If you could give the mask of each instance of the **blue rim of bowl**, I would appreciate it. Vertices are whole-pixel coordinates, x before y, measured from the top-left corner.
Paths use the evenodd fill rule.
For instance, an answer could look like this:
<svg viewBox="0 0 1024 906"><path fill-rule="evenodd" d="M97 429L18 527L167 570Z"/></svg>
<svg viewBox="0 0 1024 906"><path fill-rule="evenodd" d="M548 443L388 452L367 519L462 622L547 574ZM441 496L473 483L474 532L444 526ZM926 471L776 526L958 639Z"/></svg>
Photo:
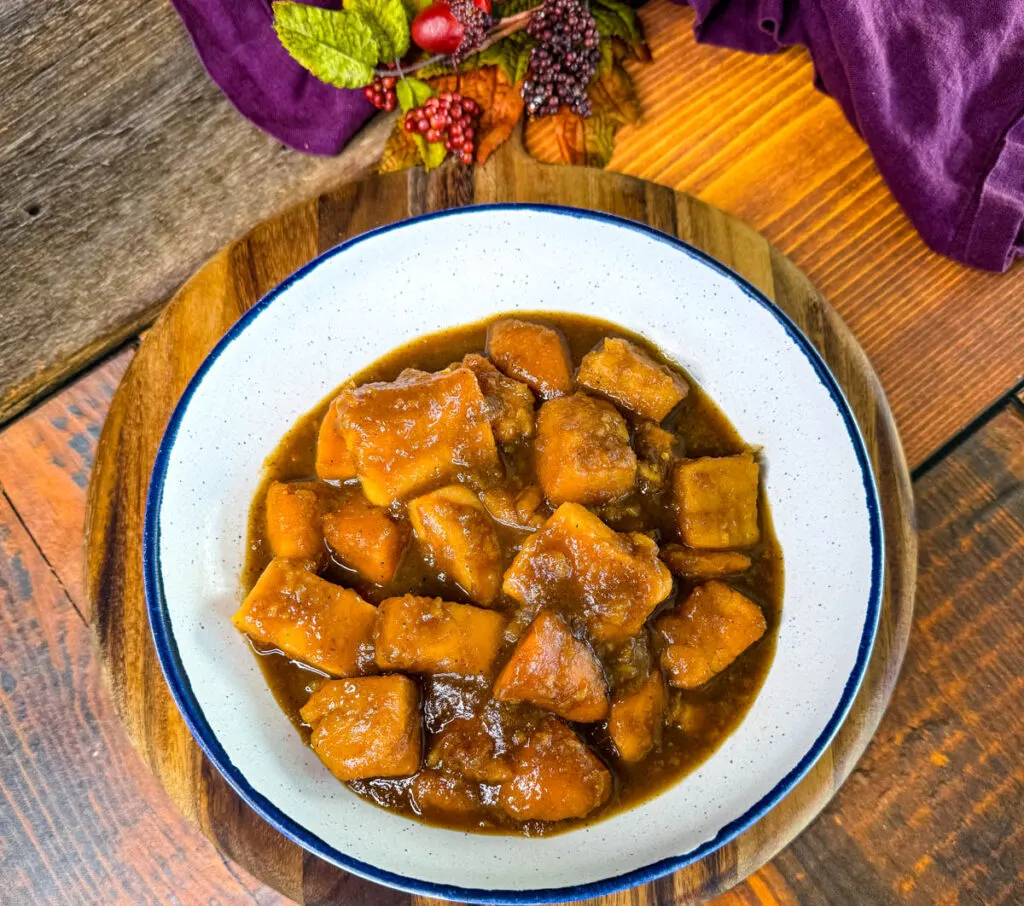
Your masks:
<svg viewBox="0 0 1024 906"><path fill-rule="evenodd" d="M187 386L170 419L157 452L147 496L143 538L143 570L147 609L159 662L174 699L197 743L236 792L265 820L290 840L338 867L369 880L415 894L480 904L550 904L612 894L662 877L700 859L729 842L765 816L804 777L831 742L848 713L862 681L875 638L881 609L884 554L882 521L878 493L863 437L841 388L816 349L786 313L749 282L707 254L680 239L634 221L604 213L558 205L501 203L478 205L420 215L366 232L322 253L276 287L243 314L213 348ZM182 420L197 387L225 349L281 294L327 260L360 243L412 224L444 218L476 215L491 211L526 211L596 221L638 232L687 254L736 284L747 296L770 312L806 357L842 416L861 470L870 525L872 572L867 613L855 663L838 703L827 724L797 765L744 814L722 827L714 837L692 850L618 875L579 885L517 890L467 888L417 879L390 872L346 855L307 830L251 786L220 745L193 692L178 651L164 596L159 550L159 517L168 462Z"/></svg>

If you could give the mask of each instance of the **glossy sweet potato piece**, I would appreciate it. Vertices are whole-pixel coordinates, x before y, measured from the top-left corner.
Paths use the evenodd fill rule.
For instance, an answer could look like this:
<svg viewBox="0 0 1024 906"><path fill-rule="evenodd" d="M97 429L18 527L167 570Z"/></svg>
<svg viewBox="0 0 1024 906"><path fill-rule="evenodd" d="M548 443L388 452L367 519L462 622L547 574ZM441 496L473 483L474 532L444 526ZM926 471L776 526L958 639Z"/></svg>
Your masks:
<svg viewBox="0 0 1024 906"><path fill-rule="evenodd" d="M582 506L568 503L561 506L539 531L527 538L504 576L503 589L506 594L527 605L565 610L574 606L585 621L591 638L598 642L622 641L636 634L655 607L669 595L672 589L671 574L658 558L658 547L649 537L635 533L617 533Z"/></svg>
<svg viewBox="0 0 1024 906"><path fill-rule="evenodd" d="M504 319L490 324L487 334L487 356L506 375L524 382L544 399L571 392L573 388L572 364L567 345L560 332L552 328L516 319Z"/></svg>
<svg viewBox="0 0 1024 906"><path fill-rule="evenodd" d="M300 712L302 719L313 727L311 746L330 771L340 780L345 781L381 777L404 777L412 775L419 769L422 746L422 734L419 707L419 690L415 681L400 675L345 679L328 683L315 692Z"/></svg>
<svg viewBox="0 0 1024 906"><path fill-rule="evenodd" d="M384 584L394 579L409 540L409 533L406 526L392 518L386 509L371 504L359 490L353 489L332 511L325 514L322 521L324 537L329 548L340 562L354 570L367 581L377 584Z"/></svg>
<svg viewBox="0 0 1024 906"><path fill-rule="evenodd" d="M608 691L599 663L587 644L573 636L563 620L551 611L543 611L533 622L519 641L509 660L495 681L493 695L498 701L522 701L529 702L568 720L579 722L592 722L606 718L609 709Z"/></svg>
<svg viewBox="0 0 1024 906"><path fill-rule="evenodd" d="M586 355L582 360L577 379L580 385L606 396L636 414L659 423L687 395L689 388L685 380L651 358L634 344L619 338L606 338L599 347Z"/></svg>
<svg viewBox="0 0 1024 906"><path fill-rule="evenodd" d="M633 690L616 694L612 700L608 722L608 732L619 756L625 762L641 761L660 739L666 703L666 694L663 677L659 671L653 671L646 680Z"/></svg>
<svg viewBox="0 0 1024 906"><path fill-rule="evenodd" d="M434 374L413 373L391 383L371 383L344 391L337 397L338 423L355 460L357 473L366 497L374 504L387 506L397 500L403 500L430 486L461 479L486 483L500 477L502 469L490 423L489 410L474 373L465 367Z"/></svg>
<svg viewBox="0 0 1024 906"><path fill-rule="evenodd" d="M473 781L494 784L510 779L512 775L511 758L505 754L498 754L495 741L488 731L481 716L466 718L458 718L450 722L434 740L428 753L426 761L428 766L459 774Z"/></svg>
<svg viewBox="0 0 1024 906"><path fill-rule="evenodd" d="M316 482L283 482L273 481L268 488L265 501L266 537L272 556L302 562L315 572L326 564L327 555L322 528L322 518L324 497Z"/></svg>
<svg viewBox="0 0 1024 906"><path fill-rule="evenodd" d="M738 551L717 551L699 550L675 544L662 545L660 556L674 574L683 578L703 580L741 573L750 568L752 559Z"/></svg>
<svg viewBox="0 0 1024 906"><path fill-rule="evenodd" d="M376 662L381 668L427 674L452 673L467 675L492 675L502 641L506 618L499 613L468 605L446 602L441 599L406 595L386 599L379 606L374 631Z"/></svg>
<svg viewBox="0 0 1024 906"><path fill-rule="evenodd" d="M517 753L513 778L501 785L498 803L506 813L518 820L556 821L569 818L582 818L604 803L611 793L611 775L607 769L570 728L556 718L548 717L534 730L529 740Z"/></svg>
<svg viewBox="0 0 1024 906"><path fill-rule="evenodd" d="M538 413L538 431L535 446L535 466L538 479L546 497L555 505L566 502L589 504L603 503L628 493L635 484L637 463L635 454L629 444L629 432L624 419L610 403L581 393L570 395L545 402Z"/></svg>
<svg viewBox="0 0 1024 906"><path fill-rule="evenodd" d="M349 676L364 672L375 672L372 660L372 635L377 610L356 593L321 579L292 561L273 559L233 617L234 626L258 643L279 649L290 657L336 676Z"/></svg>
<svg viewBox="0 0 1024 906"><path fill-rule="evenodd" d="M322 421L318 436L315 469L317 475L320 479L346 481L356 477L355 461L341 432L337 417L337 403L333 400Z"/></svg>
<svg viewBox="0 0 1024 906"><path fill-rule="evenodd" d="M768 626L761 608L742 594L720 581L712 580L696 588L684 602L658 618L655 627L666 643L661 655L661 663L672 685L684 689L695 689L732 664L735 659L764 635Z"/></svg>
<svg viewBox="0 0 1024 906"><path fill-rule="evenodd" d="M518 492L514 492L508 488L500 486L482 491L480 497L482 502L492 517L498 522L508 525L526 529L538 528L547 518L541 511L544 505L544 495L537 485L529 485Z"/></svg>
<svg viewBox="0 0 1024 906"><path fill-rule="evenodd" d="M419 814L429 817L435 816L444 817L468 816L479 811L484 805L479 785L468 781L460 775L431 770L424 770L419 773L413 781L411 791L411 798Z"/></svg>
<svg viewBox="0 0 1024 906"><path fill-rule="evenodd" d="M492 429L497 440L504 444L513 444L525 438L532 437L535 429L534 404L534 395L526 384L504 375L485 357L474 354L467 354L461 364L475 373L490 410Z"/></svg>
<svg viewBox="0 0 1024 906"><path fill-rule="evenodd" d="M758 520L758 464L750 453L727 457L707 457L681 462L676 468L673 481L674 494L678 509L682 540L692 548L722 549L751 546L760 539Z"/></svg>
<svg viewBox="0 0 1024 906"><path fill-rule="evenodd" d="M487 606L492 603L500 590L503 563L501 550L493 521L477 495L463 485L450 485L415 498L408 503L408 515L417 540L426 550L434 567L456 582L474 602Z"/></svg>

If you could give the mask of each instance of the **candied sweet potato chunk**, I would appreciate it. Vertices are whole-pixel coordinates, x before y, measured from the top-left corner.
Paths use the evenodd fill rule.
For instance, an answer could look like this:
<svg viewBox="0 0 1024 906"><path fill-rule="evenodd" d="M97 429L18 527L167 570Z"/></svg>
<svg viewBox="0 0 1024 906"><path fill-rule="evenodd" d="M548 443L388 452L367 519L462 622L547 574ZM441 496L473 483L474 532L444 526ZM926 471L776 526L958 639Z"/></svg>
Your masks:
<svg viewBox="0 0 1024 906"><path fill-rule="evenodd" d="M613 697L608 720L608 732L619 756L624 762L634 762L642 760L658 741L662 730L666 701L666 695L663 677L659 671L654 671L634 690L618 693Z"/></svg>
<svg viewBox="0 0 1024 906"><path fill-rule="evenodd" d="M406 595L386 599L379 605L374 632L376 662L381 668L428 674L445 673L488 676L492 674L502 641L506 618L499 613L468 605L446 602L439 598Z"/></svg>
<svg viewBox="0 0 1024 906"><path fill-rule="evenodd" d="M266 568L233 617L234 626L257 642L277 648L288 656L335 676L349 676L364 672L374 672L370 655L376 608L354 592L321 579L292 561L274 558Z"/></svg>
<svg viewBox="0 0 1024 906"><path fill-rule="evenodd" d="M519 641L510 659L499 675L494 686L494 698L500 701L527 701L568 720L580 722L592 722L605 718L608 713L608 691L599 663L587 644L573 636L563 619L549 611L543 611L533 622Z"/></svg>
<svg viewBox="0 0 1024 906"><path fill-rule="evenodd" d="M571 729L555 717L547 717L534 731L525 745L517 752L513 778L501 785L498 803L504 811L517 820L556 821L569 818L582 818L604 803L611 794L611 776L607 768L587 747Z"/></svg>
<svg viewBox="0 0 1024 906"><path fill-rule="evenodd" d="M647 536L636 533L617 533L581 505L566 503L561 506L535 534L526 539L504 576L503 591L518 601L534 606L576 611L585 621L592 640L600 642L622 641L636 634L655 607L671 593L672 576L658 558L658 546Z"/></svg>
<svg viewBox="0 0 1024 906"><path fill-rule="evenodd" d="M510 779L512 775L511 760L508 755L498 753L496 744L480 716L458 718L450 722L433 741L426 760L429 767L457 773L473 781L494 784Z"/></svg>
<svg viewBox="0 0 1024 906"><path fill-rule="evenodd" d="M368 500L383 507L437 484L461 478L488 482L502 473L487 406L475 374L465 367L433 374L412 373L391 383L370 383L341 392L337 398L338 420L345 440L355 459L357 474Z"/></svg>
<svg viewBox="0 0 1024 906"><path fill-rule="evenodd" d="M329 548L342 563L354 570L367 581L377 584L385 584L394 578L409 540L407 527L393 519L385 508L372 505L357 489L353 489L323 517L323 534Z"/></svg>
<svg viewBox="0 0 1024 906"><path fill-rule="evenodd" d="M412 775L419 769L422 747L422 734L419 707L419 690L415 681L400 675L344 679L328 683L314 693L300 712L302 719L313 727L311 746L330 771L341 781L383 777L404 777Z"/></svg>
<svg viewBox="0 0 1024 906"><path fill-rule="evenodd" d="M492 429L497 440L504 444L512 444L522 439L533 436L535 428L534 405L534 395L527 384L502 374L487 358L476 354L466 354L461 364L475 373L485 398L490 408Z"/></svg>
<svg viewBox="0 0 1024 906"><path fill-rule="evenodd" d="M689 388L685 380L651 358L633 343L620 338L606 338L599 347L583 357L577 378L579 384L612 399L625 408L639 415L659 422L687 395Z"/></svg>
<svg viewBox="0 0 1024 906"><path fill-rule="evenodd" d="M539 482L547 498L555 505L566 502L598 504L620 497L633 489L636 477L637 459L629 443L628 428L623 418L611 404L582 393L570 395L545 402L538 413L538 434L535 444L535 466Z"/></svg>
<svg viewBox="0 0 1024 906"><path fill-rule="evenodd" d="M663 636L665 646L661 655L661 663L672 685L684 689L696 689L733 663L735 659L764 635L767 625L763 612L757 604L721 581L712 580L696 588L684 602L658 618L654 628Z"/></svg>
<svg viewBox="0 0 1024 906"><path fill-rule="evenodd" d="M327 555L322 528L323 496L315 482L285 482L273 481L268 488L265 503L266 527L266 537L272 556L305 562L315 571L324 565Z"/></svg>
<svg viewBox="0 0 1024 906"><path fill-rule="evenodd" d="M516 493L507 487L498 486L481 492L481 500L488 511L496 521L508 525L526 529L534 529L542 525L547 517L541 511L544 505L544 494L537 485L529 485Z"/></svg>
<svg viewBox="0 0 1024 906"><path fill-rule="evenodd" d="M356 477L355 462L338 424L337 402L335 399L330 405L321 424L318 436L315 467L316 474L320 479L346 481Z"/></svg>
<svg viewBox="0 0 1024 906"><path fill-rule="evenodd" d="M545 399L573 391L572 365L567 344L560 332L550 327L515 319L503 319L490 324L487 334L487 356L505 374L523 382Z"/></svg>
<svg viewBox="0 0 1024 906"><path fill-rule="evenodd" d="M681 535L686 544L694 548L721 549L751 546L760 539L758 520L758 464L750 453L726 457L704 457L679 463L674 474L674 492L679 514Z"/></svg>
<svg viewBox="0 0 1024 906"><path fill-rule="evenodd" d="M460 775L431 770L424 770L417 774L412 783L411 798L420 814L430 817L435 814L441 817L467 816L479 811L484 805L479 785L468 781Z"/></svg>
<svg viewBox="0 0 1024 906"><path fill-rule="evenodd" d="M475 603L490 605L499 592L502 578L502 554L493 521L477 495L462 485L450 485L418 497L408 502L408 515L417 539L426 549L434 566L455 581Z"/></svg>
<svg viewBox="0 0 1024 906"><path fill-rule="evenodd" d="M671 543L662 546L660 554L662 559L673 573L683 578L705 580L744 572L751 567L751 559L745 554L735 551L720 551L698 550Z"/></svg>

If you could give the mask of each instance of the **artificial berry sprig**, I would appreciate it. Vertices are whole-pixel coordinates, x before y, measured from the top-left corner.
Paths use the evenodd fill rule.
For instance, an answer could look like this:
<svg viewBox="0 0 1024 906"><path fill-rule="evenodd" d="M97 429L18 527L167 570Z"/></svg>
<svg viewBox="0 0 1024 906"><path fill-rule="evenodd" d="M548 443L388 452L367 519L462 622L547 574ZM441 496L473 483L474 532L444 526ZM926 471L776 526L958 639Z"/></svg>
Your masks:
<svg viewBox="0 0 1024 906"><path fill-rule="evenodd" d="M404 127L407 132L421 135L429 142L442 142L446 150L454 155L465 165L472 163L475 150L475 130L482 109L475 101L456 92L443 92L438 96L427 99L422 106L411 109L405 114Z"/></svg>
<svg viewBox="0 0 1024 906"><path fill-rule="evenodd" d="M393 76L375 75L371 84L363 89L364 96L376 109L390 112L396 108L397 98L395 88L397 79Z"/></svg>
<svg viewBox="0 0 1024 906"><path fill-rule="evenodd" d="M563 105L576 114L585 117L591 116L592 106L587 91L601 59L600 38L594 18L581 0L545 0L541 8L532 15L527 26L527 35L539 42L531 51L527 75L522 86L522 95L528 113L535 118L556 114Z"/></svg>

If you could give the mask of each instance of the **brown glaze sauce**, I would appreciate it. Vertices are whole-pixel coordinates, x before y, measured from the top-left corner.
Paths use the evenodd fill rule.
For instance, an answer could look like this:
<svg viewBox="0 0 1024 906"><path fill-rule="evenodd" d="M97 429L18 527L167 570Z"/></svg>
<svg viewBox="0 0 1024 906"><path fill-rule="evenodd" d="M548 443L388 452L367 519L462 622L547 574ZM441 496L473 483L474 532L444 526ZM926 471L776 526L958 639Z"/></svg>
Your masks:
<svg viewBox="0 0 1024 906"><path fill-rule="evenodd" d="M354 781L347 785L360 796L409 817L460 830L537 835L556 833L596 821L638 804L680 780L708 758L740 723L760 690L772 662L783 597L783 562L762 488L759 504L761 542L745 551L752 559L751 569L726 581L762 607L769 627L763 638L704 686L690 692L670 688L668 712L677 722L666 721L662 742L640 762L627 765L616 758L604 722L571 725L610 769L615 784L610 800L585 819L550 823L514 821L493 807L453 820L450 814L419 814L409 793L413 779ZM313 479L318 429L330 401L341 389L375 381L392 381L404 368L439 371L469 353L484 353L487 325L498 317L419 338L393 351L347 380L310 412L300 418L265 462L265 476L250 509L246 562L242 581L244 593L250 590L270 559L265 533L265 495L270 481ZM624 337L687 379L691 392L661 424L680 438L680 452L687 457L732 455L749 449L722 412L688 374L645 339L614 324L589 317L547 312L518 312L513 316L558 327L566 338L575 365L605 337ZM391 596L409 593L472 603L457 586L440 580L412 543L394 580L384 586L370 585L333 559L321 574L327 580L353 589L375 604ZM481 678L438 676L421 678L426 753L432 737L454 718L480 712L489 698L489 683ZM680 540L670 493L633 492L626 501L631 507L617 503L591 509L613 528L621 531L654 530L658 544ZM324 680L320 673L274 652L263 652L254 645L263 673L278 702L307 743L310 734L298 711ZM654 635L645 629L648 645L627 646L616 652L596 649L612 691L633 686L654 657ZM545 713L529 704L490 703L486 718L504 738L531 729ZM533 478L529 441L501 451L509 479L526 484ZM498 523L498 530L506 568L528 533ZM684 599L696 583L675 578L673 593L648 619L650 626L660 613ZM494 605L514 617L518 604L503 596ZM484 789L484 800L497 791ZM502 663L515 644L508 644Z"/></svg>

